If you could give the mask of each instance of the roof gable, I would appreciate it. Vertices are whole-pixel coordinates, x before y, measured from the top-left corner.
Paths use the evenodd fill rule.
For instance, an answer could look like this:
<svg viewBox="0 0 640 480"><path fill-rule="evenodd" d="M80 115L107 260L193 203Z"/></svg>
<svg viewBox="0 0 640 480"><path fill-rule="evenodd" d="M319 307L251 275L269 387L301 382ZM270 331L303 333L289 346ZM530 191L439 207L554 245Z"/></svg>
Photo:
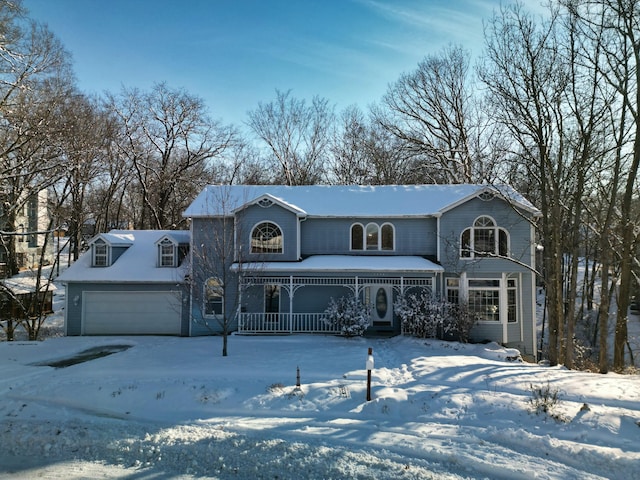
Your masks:
<svg viewBox="0 0 640 480"><path fill-rule="evenodd" d="M257 205L264 208L268 208L273 205L277 205L295 214L299 217L304 217L307 215L305 211L292 204L289 203L282 199L268 193L265 193L254 199L240 206L234 210L234 213L245 208L250 205Z"/></svg>
<svg viewBox="0 0 640 480"><path fill-rule="evenodd" d="M154 243L156 246L160 244L165 240L171 241L175 246L182 245L188 245L190 242L190 232L186 231L171 231L159 237Z"/></svg>
<svg viewBox="0 0 640 480"><path fill-rule="evenodd" d="M538 209L515 190L511 187L506 185L481 185L478 190L465 197L461 198L441 209L439 213L442 214L459 206L475 198L479 198L487 201L496 198L501 199L508 203L535 215L540 213Z"/></svg>
<svg viewBox="0 0 640 480"><path fill-rule="evenodd" d="M101 233L92 238L89 242L89 245L93 245L95 243L100 240L112 247L118 246L122 246L127 247L132 245L134 241L134 235L129 231L117 231L113 230L108 233Z"/></svg>

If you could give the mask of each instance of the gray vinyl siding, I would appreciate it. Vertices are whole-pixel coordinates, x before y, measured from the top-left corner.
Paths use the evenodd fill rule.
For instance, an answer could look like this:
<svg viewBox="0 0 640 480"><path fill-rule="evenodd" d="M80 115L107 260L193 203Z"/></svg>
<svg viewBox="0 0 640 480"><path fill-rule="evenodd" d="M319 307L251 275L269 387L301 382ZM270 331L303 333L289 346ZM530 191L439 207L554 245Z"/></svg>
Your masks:
<svg viewBox="0 0 640 480"><path fill-rule="evenodd" d="M338 298L351 295L351 291L348 287L334 286L304 286L296 290L293 303L293 313L320 313L325 311L328 305L330 298ZM251 312L264 312L264 285L257 285L248 288L243 296L242 307L244 311ZM288 292L285 288L281 288L280 293L280 313L290 313L290 300Z"/></svg>
<svg viewBox="0 0 640 480"><path fill-rule="evenodd" d="M83 292L117 292L121 291L128 292L132 291L151 292L170 292L179 289L183 289L183 299L188 299L188 290L184 287L176 286L175 283L168 284L118 283L86 283L68 283L66 286L66 300L65 323L66 335L71 336L82 335ZM181 336L189 336L189 313L183 301L181 328Z"/></svg>
<svg viewBox="0 0 640 480"><path fill-rule="evenodd" d="M118 259L129 247L119 246L113 246L115 247L111 247L111 264L113 265Z"/></svg>
<svg viewBox="0 0 640 480"><path fill-rule="evenodd" d="M535 276L527 266L534 267L534 261L531 257L531 224L521 212L517 212L503 200L495 198L489 201L473 199L443 214L440 220L440 261L447 271L458 275L464 271L468 279L501 278L503 271L511 274L509 278L518 278L519 322L507 324L507 345L519 349L523 355L532 355L535 347L535 340L532 326L535 321L535 312L531 310L534 303L532 295ZM484 257L467 259L460 259L460 240L463 230L473 226L474 219L482 215L488 215L494 219L497 226L505 229L509 235L509 254L514 260ZM472 329L471 338L475 341L492 340L497 341L503 338L503 324L479 323Z"/></svg>
<svg viewBox="0 0 640 480"><path fill-rule="evenodd" d="M311 255L331 254L398 255L408 255L435 256L437 248L437 223L435 218L309 218L301 223L301 253L303 257ZM394 229L395 251L351 250L351 226L356 223L361 223L365 228L368 223L375 223L381 226L386 223L393 225Z"/></svg>
<svg viewBox="0 0 640 480"><path fill-rule="evenodd" d="M219 218L193 218L192 223L192 238L191 257L192 269L191 310L191 327L190 332L191 336L209 335L213 333L221 333L223 328L220 319L204 316L203 289L207 279L212 277L217 278L225 285L224 309L229 321L229 331L237 330L235 314L237 309L237 275L228 270L232 263L237 260L237 254L235 249L234 222L232 216L225 219Z"/></svg>
<svg viewBox="0 0 640 480"><path fill-rule="evenodd" d="M346 287L334 286L306 286L301 288L295 293L293 307L294 313L305 313L324 312L328 306L331 298L338 299L342 297L348 297L353 295L352 290Z"/></svg>
<svg viewBox="0 0 640 480"><path fill-rule="evenodd" d="M473 225L474 220L478 217L484 215L491 216L496 222L497 226L503 228L509 233L510 245L510 254L516 261L532 266L530 232L530 223L504 201L497 198L489 201L485 201L475 198L445 213L440 220L440 261L447 271L473 271L474 273L502 271L529 271L526 267L505 259L489 258L460 259L460 240L462 232Z"/></svg>
<svg viewBox="0 0 640 480"><path fill-rule="evenodd" d="M253 254L249 253L245 256L248 261L293 261L298 260L297 256L298 246L298 218L294 213L278 205L274 204L267 208L257 205L253 205L248 207L238 214L238 226L236 230L236 238L237 246L245 252L250 252L250 238L252 230L255 226L262 222L268 221L276 224L281 229L283 236L283 254L265 254L267 253Z"/></svg>

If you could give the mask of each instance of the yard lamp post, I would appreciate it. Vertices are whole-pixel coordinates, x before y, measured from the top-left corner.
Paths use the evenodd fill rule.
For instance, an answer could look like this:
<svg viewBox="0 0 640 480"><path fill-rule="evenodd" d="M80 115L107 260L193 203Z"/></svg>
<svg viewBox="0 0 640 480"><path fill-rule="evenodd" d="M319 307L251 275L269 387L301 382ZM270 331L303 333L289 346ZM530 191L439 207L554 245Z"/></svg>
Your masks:
<svg viewBox="0 0 640 480"><path fill-rule="evenodd" d="M367 378L367 391L366 400L369 401L371 400L371 378L372 370L374 367L374 359L372 353L372 349L370 346L368 349L368 354L366 362Z"/></svg>

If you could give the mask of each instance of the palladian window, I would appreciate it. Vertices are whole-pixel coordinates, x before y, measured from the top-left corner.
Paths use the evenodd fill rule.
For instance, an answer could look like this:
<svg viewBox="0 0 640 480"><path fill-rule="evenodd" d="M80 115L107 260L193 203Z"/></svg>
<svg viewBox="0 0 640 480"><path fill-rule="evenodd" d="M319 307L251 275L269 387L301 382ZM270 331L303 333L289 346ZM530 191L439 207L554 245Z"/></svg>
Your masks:
<svg viewBox="0 0 640 480"><path fill-rule="evenodd" d="M493 219L487 216L480 216L474 222L473 227L465 229L461 236L461 249L460 254L461 258L469 258L489 256L495 255L500 256L508 256L509 244L509 238L508 233L505 229L498 227Z"/></svg>
<svg viewBox="0 0 640 480"><path fill-rule="evenodd" d="M388 223L380 225L372 222L364 226L359 223L351 225L351 250L359 250L378 251L382 250L391 251L395 249L394 238L394 228L392 224Z"/></svg>

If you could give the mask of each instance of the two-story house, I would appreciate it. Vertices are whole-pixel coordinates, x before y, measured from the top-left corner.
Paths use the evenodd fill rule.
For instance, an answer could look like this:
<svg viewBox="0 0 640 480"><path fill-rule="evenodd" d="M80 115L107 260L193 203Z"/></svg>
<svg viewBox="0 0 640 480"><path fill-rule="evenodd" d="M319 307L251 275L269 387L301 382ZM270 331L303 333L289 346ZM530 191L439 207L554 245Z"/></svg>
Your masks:
<svg viewBox="0 0 640 480"><path fill-rule="evenodd" d="M48 206L48 191L44 189L36 193L23 197L18 202L6 193L0 192L0 230L11 233L11 235L5 235L0 242L0 276L11 276L14 272L10 272L3 267L11 263L9 257L13 255L15 264L13 268L19 269L36 267L42 259L44 264L52 263L54 258L54 247L52 237L45 238L50 227L50 214Z"/></svg>
<svg viewBox="0 0 640 480"><path fill-rule="evenodd" d="M354 294L371 305L371 333L390 334L401 333L401 323L392 306L399 296L412 291L425 290L454 302L466 302L479 318L471 333L474 340L491 340L519 348L524 355L536 357L534 220L540 212L512 188L481 185L421 185L409 186L208 186L183 213L191 222L189 259L170 267L183 273L173 276L172 292L180 291L181 306L173 305L175 327L171 333L141 329L139 333L168 333L198 335L220 332L225 318L229 330L247 334L332 333L324 313L331 299ZM117 243L102 235L93 239L82 270L71 267L63 279L67 284L67 334L120 333L120 328L109 329L108 318L129 317L127 333L134 333L135 317L121 311L95 311L96 290L104 290L105 282L96 288L94 271L113 269L127 254L116 258ZM150 276L162 270L161 236L146 247L150 251L146 265ZM109 292L135 291L130 285L111 281ZM112 295L103 300L102 308L119 303ZM96 324L95 313L102 315L99 329L85 327ZM127 309L150 303L142 297ZM135 245L137 232L131 232L131 243L124 251ZM104 240L106 251L98 242Z"/></svg>

